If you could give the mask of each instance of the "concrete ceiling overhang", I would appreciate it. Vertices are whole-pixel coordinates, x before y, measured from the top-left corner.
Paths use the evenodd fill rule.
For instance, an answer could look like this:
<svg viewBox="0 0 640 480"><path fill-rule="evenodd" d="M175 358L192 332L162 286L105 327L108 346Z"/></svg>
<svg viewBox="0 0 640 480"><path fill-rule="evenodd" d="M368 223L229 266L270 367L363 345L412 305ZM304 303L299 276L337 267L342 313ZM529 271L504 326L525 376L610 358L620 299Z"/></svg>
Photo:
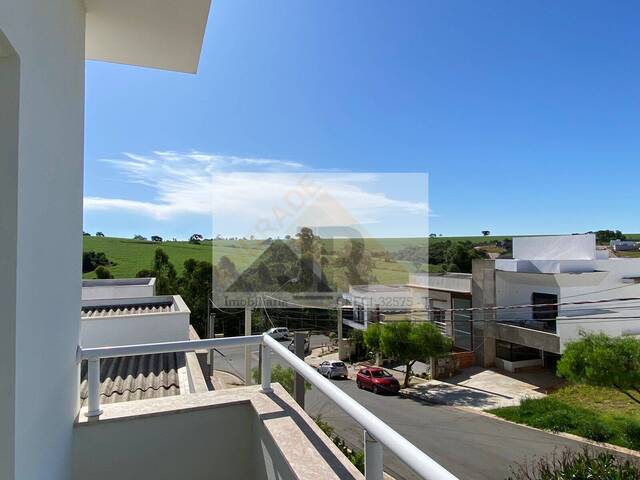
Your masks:
<svg viewBox="0 0 640 480"><path fill-rule="evenodd" d="M211 0L84 0L86 11L86 59L134 65L195 74L197 70Z"/></svg>

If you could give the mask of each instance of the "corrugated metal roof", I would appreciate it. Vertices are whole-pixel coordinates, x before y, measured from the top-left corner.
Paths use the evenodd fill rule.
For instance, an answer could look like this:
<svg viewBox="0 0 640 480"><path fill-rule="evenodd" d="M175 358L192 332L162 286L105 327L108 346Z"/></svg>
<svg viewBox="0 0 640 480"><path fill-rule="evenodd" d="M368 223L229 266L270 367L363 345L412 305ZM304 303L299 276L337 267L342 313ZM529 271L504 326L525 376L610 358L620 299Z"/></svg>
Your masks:
<svg viewBox="0 0 640 480"><path fill-rule="evenodd" d="M169 396L180 394L178 369L185 366L185 357L183 352L101 359L100 368L101 385L100 390L102 403L111 403ZM87 362L83 361L81 367L81 397L82 405L86 404L88 395L87 382Z"/></svg>
<svg viewBox="0 0 640 480"><path fill-rule="evenodd" d="M115 305L91 306L83 307L81 310L81 316L84 318L105 317L123 315L131 315L155 313L164 313L174 311L173 306L173 302L166 302L162 303L147 303Z"/></svg>

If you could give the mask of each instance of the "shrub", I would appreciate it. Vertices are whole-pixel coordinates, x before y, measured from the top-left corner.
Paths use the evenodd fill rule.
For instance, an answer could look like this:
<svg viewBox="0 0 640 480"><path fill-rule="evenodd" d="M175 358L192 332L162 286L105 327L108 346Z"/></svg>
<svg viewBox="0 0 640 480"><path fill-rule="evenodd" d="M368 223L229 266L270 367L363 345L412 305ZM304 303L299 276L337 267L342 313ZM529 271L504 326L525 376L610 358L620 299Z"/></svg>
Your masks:
<svg viewBox="0 0 640 480"><path fill-rule="evenodd" d="M314 419L316 423L320 428L334 443L350 461L360 472L364 473L364 452L360 450L356 450L348 447L344 439L335 434L333 427L326 422L322 420L321 416L319 416Z"/></svg>
<svg viewBox="0 0 640 480"><path fill-rule="evenodd" d="M640 450L640 421L634 420L630 420L626 422L625 421L624 434L629 445L632 449Z"/></svg>
<svg viewBox="0 0 640 480"><path fill-rule="evenodd" d="M634 461L624 460L607 452L594 452L586 448L581 451L566 449L559 453L555 452L551 455L544 457L512 467L509 480L589 480L593 479L604 480L637 480L640 476L640 465Z"/></svg>
<svg viewBox="0 0 640 480"><path fill-rule="evenodd" d="M112 279L113 277L109 269L108 269L103 266L98 266L95 271L96 277L99 279Z"/></svg>
<svg viewBox="0 0 640 480"><path fill-rule="evenodd" d="M606 442L613 438L615 434L614 429L604 421L596 417L588 420L584 420L578 425L576 430L579 435L598 442Z"/></svg>

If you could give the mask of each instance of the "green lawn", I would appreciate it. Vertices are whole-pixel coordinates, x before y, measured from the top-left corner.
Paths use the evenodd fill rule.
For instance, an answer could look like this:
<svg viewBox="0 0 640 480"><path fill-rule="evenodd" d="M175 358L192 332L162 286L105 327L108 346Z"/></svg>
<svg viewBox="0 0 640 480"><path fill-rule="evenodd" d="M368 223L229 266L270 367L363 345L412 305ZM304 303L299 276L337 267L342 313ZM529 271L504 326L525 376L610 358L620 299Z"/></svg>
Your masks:
<svg viewBox="0 0 640 480"><path fill-rule="evenodd" d="M505 419L543 429L570 433L585 437L595 441L606 442L633 449L640 450L640 404L634 402L628 397L616 389L577 385L562 388L544 398L523 400L520 406L494 409L489 412Z"/></svg>

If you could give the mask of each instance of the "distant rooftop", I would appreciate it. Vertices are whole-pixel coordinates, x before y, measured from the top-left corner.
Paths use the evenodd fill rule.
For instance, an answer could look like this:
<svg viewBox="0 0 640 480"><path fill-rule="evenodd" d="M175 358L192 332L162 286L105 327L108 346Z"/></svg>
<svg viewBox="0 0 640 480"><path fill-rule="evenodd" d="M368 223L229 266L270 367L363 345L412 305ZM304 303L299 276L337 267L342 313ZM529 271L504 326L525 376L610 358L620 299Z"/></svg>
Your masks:
<svg viewBox="0 0 640 480"><path fill-rule="evenodd" d="M431 273L423 272L419 272L411 274L412 276L437 277L457 278L464 279L468 279L472 278L472 273L445 272Z"/></svg>
<svg viewBox="0 0 640 480"><path fill-rule="evenodd" d="M133 315L139 315L159 313L180 312L189 312L189 311L180 296L158 296L154 297L134 298L98 299L83 300L81 310L81 318L90 318Z"/></svg>
<svg viewBox="0 0 640 480"><path fill-rule="evenodd" d="M375 293L388 292L402 292L406 291L406 287L403 285L396 285L374 284L369 285L353 285L349 288L362 292Z"/></svg>
<svg viewBox="0 0 640 480"><path fill-rule="evenodd" d="M113 286L139 286L151 285L155 284L155 277L146 277L144 278L132 278L110 279L84 279L82 282L82 287L90 287Z"/></svg>
<svg viewBox="0 0 640 480"><path fill-rule="evenodd" d="M180 394L179 369L186 368L185 353L165 353L159 354L143 355L102 359L100 363L100 386L101 404L112 403L137 400L166 397ZM80 392L82 407L86 404L88 395L87 382L87 362L83 361L81 368L81 383Z"/></svg>

